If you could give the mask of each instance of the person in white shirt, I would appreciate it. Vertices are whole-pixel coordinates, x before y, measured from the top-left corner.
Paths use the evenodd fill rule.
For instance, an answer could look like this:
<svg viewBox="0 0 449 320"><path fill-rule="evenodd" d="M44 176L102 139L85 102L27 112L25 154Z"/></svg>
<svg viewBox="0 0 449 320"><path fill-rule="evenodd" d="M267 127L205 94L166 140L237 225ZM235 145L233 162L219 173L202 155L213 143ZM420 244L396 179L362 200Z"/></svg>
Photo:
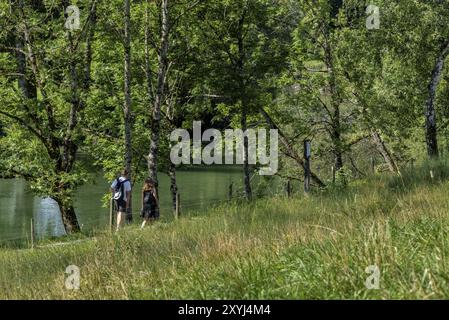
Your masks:
<svg viewBox="0 0 449 320"><path fill-rule="evenodd" d="M128 172L125 168L121 174L120 178L115 179L111 186L111 191L113 195L114 203L117 214L116 233L120 229L130 205L131 195L131 183L128 178Z"/></svg>

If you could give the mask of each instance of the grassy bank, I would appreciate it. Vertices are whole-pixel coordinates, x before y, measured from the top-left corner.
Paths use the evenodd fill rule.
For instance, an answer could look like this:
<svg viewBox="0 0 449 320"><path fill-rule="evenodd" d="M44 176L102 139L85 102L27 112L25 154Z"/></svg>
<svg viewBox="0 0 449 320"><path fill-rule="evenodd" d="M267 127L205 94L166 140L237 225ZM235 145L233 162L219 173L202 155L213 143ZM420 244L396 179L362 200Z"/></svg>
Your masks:
<svg viewBox="0 0 449 320"><path fill-rule="evenodd" d="M67 245L50 246L33 250L0 250L0 299L22 298L55 299L161 299L203 298L212 299L278 299L352 298L361 299L390 298L449 298L449 185L447 181L449 172L447 164L439 164L431 167L426 166L412 173L405 173L400 177L376 177L354 183L348 189L322 192L306 197L299 195L293 198L262 199L250 204L237 203L192 214L172 223L158 223L142 232L136 227L128 227L117 235L98 233L95 238ZM81 287L77 292L65 289L65 270L68 265L78 265L81 273ZM366 267L377 264L381 273L379 290L369 290L365 288ZM434 170L434 179L430 178L429 170Z"/></svg>

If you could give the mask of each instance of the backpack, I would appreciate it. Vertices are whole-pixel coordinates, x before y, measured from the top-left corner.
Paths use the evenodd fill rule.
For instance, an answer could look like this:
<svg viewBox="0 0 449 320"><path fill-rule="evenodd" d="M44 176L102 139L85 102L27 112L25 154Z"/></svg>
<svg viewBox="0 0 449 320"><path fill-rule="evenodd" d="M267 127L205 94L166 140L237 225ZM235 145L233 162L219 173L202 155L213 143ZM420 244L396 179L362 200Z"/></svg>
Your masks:
<svg viewBox="0 0 449 320"><path fill-rule="evenodd" d="M130 180L126 179L122 181L120 181L120 178L117 178L116 183L114 190L113 200L123 200L124 196L124 192L123 187L125 183L129 181Z"/></svg>

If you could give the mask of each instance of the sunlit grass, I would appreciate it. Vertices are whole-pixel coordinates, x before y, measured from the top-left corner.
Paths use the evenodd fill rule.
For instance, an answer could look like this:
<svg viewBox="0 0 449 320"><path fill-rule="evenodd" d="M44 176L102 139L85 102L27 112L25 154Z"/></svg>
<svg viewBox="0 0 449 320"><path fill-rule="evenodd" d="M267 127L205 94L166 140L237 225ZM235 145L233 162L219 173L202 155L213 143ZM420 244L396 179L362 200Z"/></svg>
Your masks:
<svg viewBox="0 0 449 320"><path fill-rule="evenodd" d="M449 298L449 185L446 181L449 173L447 164L427 164L413 172L404 172L398 177L378 176L354 183L348 189L318 192L308 197L299 194L292 198L260 199L251 204L237 203L191 214L173 222L160 222L142 231L135 227L128 227L117 235L100 232L90 239L83 239L73 244L53 246L47 242L45 247L32 250L0 250L0 298L57 299L255 299L336 299ZM79 266L81 273L81 287L77 292L65 289L65 268L71 264ZM381 272L380 290L369 290L365 287L366 267L377 264ZM425 178L431 169L435 178Z"/></svg>

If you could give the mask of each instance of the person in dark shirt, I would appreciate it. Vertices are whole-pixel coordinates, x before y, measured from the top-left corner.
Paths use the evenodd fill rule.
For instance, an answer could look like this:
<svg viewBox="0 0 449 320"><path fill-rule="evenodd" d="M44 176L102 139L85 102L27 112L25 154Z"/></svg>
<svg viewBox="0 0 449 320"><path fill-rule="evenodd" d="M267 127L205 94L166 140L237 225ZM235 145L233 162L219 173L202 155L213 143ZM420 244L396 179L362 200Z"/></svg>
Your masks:
<svg viewBox="0 0 449 320"><path fill-rule="evenodd" d="M141 217L143 218L143 222L140 229L143 229L147 223L147 222L151 222L159 218L159 213L157 209L159 207L155 189L154 184L151 179L146 179L142 191L142 202Z"/></svg>
<svg viewBox="0 0 449 320"><path fill-rule="evenodd" d="M128 177L128 172L125 168L119 177L112 183L111 187L111 191L113 195L114 204L115 210L117 213L117 220L116 233L120 229L125 217L129 210L131 199L131 183Z"/></svg>

